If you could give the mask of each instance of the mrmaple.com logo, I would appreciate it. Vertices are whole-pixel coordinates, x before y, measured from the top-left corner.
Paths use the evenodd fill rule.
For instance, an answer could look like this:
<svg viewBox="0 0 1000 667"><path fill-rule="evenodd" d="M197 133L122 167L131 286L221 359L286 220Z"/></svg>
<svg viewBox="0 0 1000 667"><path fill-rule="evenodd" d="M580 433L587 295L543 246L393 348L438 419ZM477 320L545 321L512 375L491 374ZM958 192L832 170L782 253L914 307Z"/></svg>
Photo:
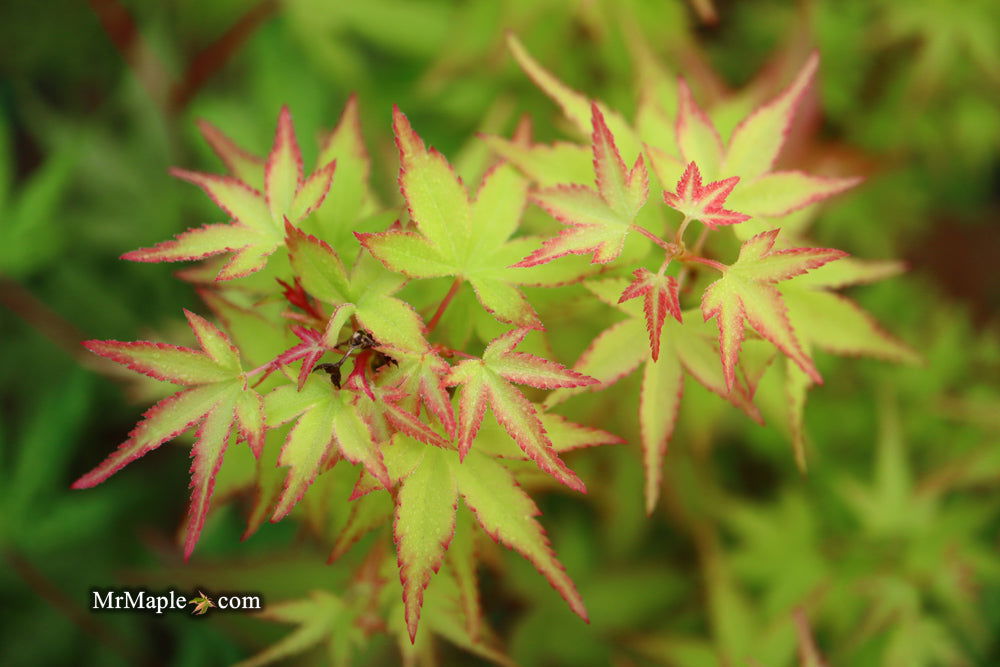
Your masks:
<svg viewBox="0 0 1000 667"><path fill-rule="evenodd" d="M91 611L133 611L150 612L160 615L168 611L178 611L188 609L195 615L203 615L211 608L223 611L258 611L262 609L262 597L258 594L222 594L210 596L199 589L196 595L181 594L175 590L170 590L159 593L151 593L145 590L105 589L91 591Z"/></svg>

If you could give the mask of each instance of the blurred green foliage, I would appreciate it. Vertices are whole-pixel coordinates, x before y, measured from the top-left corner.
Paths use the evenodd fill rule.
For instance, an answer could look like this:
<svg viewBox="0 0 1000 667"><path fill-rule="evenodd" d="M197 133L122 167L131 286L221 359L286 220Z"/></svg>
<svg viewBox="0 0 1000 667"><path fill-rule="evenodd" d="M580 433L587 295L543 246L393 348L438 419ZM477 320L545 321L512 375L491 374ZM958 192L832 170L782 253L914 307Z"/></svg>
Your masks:
<svg viewBox="0 0 1000 667"><path fill-rule="evenodd" d="M357 91L380 197L396 202L389 113L399 103L427 139L456 161L474 165L486 154L474 132L509 132L521 113L529 114L542 141L561 136L552 107L511 62L502 37L511 29L567 83L631 115L637 73L632 57L643 40L673 71L702 73L702 87L724 101L726 88L745 91L734 100L759 98L768 80L751 78L770 58L816 46L822 55L819 130L804 161L841 160L869 178L867 184L824 209L814 225L820 241L867 258L907 258L911 274L851 294L925 356L918 368L819 357L826 385L813 392L807 415L811 462L808 475L800 475L779 429L752 427L695 387L667 461L667 499L651 520L644 517L636 446L579 454L571 461L584 477L603 480L584 501L551 493L538 496L555 545L592 611L592 625L581 624L523 560L492 553L481 586L486 613L515 662L525 665L637 665L794 664L799 658L793 609L804 609L821 654L833 665L951 665L1000 663L1000 343L997 221L1000 209L1000 3L836 0L717 2L718 24L706 24L683 2L528 0L485 2L284 0L250 8L243 2L7 2L0 12L0 388L0 589L6 602L0 629L2 664L223 664L247 657L286 635L286 628L247 617L95 615L87 611L89 588L121 584L261 591L272 602L343 590L359 558L355 551L331 567L324 564L327 547L286 521L240 543L243 503L222 508L209 519L199 558L182 567L169 527L180 522L186 499L178 490L188 457L170 447L92 492L69 492L69 482L126 434L137 408L80 353L79 340L92 337L129 339L176 328L181 306L194 307L196 295L164 266L120 263L118 254L158 241L213 215L211 205L165 175L169 165L216 168L193 123L202 116L257 152L265 151L279 106L289 104L304 139L331 127L350 92ZM636 443L635 413L588 394L571 405L579 413ZM365 664L396 664L398 649L379 640L357 656ZM571 362L587 342L585 331L552 344L563 361ZM458 649L440 647L442 664L470 663ZM633 405L635 378L620 387L621 405ZM323 663L318 650L300 663Z"/></svg>

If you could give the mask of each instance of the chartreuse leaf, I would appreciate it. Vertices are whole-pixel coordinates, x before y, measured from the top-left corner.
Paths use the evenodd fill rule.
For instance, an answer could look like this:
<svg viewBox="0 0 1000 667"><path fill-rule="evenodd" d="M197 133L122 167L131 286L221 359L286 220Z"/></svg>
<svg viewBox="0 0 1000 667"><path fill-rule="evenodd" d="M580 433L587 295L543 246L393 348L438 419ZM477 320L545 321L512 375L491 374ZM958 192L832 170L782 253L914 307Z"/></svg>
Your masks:
<svg viewBox="0 0 1000 667"><path fill-rule="evenodd" d="M752 220L733 229L742 241L777 225L776 219L853 187L861 179L819 177L796 171L771 171L783 146L795 112L817 69L818 57L812 54L791 84L772 101L755 110L738 123L727 143L723 143L717 128L697 103L690 89L683 80L679 84L677 111L672 127L674 141L664 139L670 119L662 110L645 108L640 117L643 138L651 144L646 148L655 172L663 184L672 184L684 176L685 165L696 162L701 177L717 186L725 186L729 207L740 214L739 218ZM731 215L705 222L711 226L739 222L730 211L721 211ZM698 217L667 197L667 203L698 219Z"/></svg>
<svg viewBox="0 0 1000 667"><path fill-rule="evenodd" d="M706 388L729 401L756 421L760 422L760 413L751 401L752 391L741 381L731 389L727 387L713 342L711 326L699 320L696 313L688 312L683 324L680 318L664 318L658 359L652 359L643 322L648 320L645 309L636 302L622 299L619 295L628 293L630 285L625 279L591 280L584 285L602 301L628 314L630 318L602 332L584 352L574 366L574 370L595 378L599 383L585 389L599 390L610 386L644 364L639 410L639 419L646 480L646 511L652 511L657 501L662 478L662 462L674 430L683 391L683 374L691 375ZM584 390L580 387L557 389L545 402L550 407Z"/></svg>
<svg viewBox="0 0 1000 667"><path fill-rule="evenodd" d="M522 256L525 240L509 240L517 229L527 198L528 181L507 164L496 165L485 175L474 200L470 201L468 193L443 156L434 149L428 149L397 108L394 113L394 124L400 155L400 185L417 232L395 229L379 233L358 234L359 241L387 268L412 278L454 277L470 284L482 306L499 320L524 327L541 328L541 322L517 286L564 282L580 276L569 274L553 280L534 273L509 268Z"/></svg>
<svg viewBox="0 0 1000 667"><path fill-rule="evenodd" d="M798 106L818 67L820 57L814 51L791 83L777 98L757 109L737 125L730 138L720 172L738 175L746 179L762 175L770 171L781 150Z"/></svg>
<svg viewBox="0 0 1000 667"><path fill-rule="evenodd" d="M424 452L422 461L404 480L397 494L394 530L407 625L411 641L415 640L423 599L423 592L429 583L432 575L439 569L454 534L458 494L457 484L448 465L444 450L428 447Z"/></svg>
<svg viewBox="0 0 1000 667"><path fill-rule="evenodd" d="M917 363L921 358L913 349L883 329L872 316L851 300L830 290L855 284L866 283L899 273L903 269L899 263L888 261L865 261L847 257L783 281L777 288L787 309L788 320L806 356L812 348L843 356L867 356L903 363ZM789 358L784 372L785 396L787 401L789 429L798 465L805 469L804 412L807 392L815 380Z"/></svg>
<svg viewBox="0 0 1000 667"><path fill-rule="evenodd" d="M306 598L268 605L266 610L256 616L260 618L298 626L293 632L254 656L236 664L240 667L258 667L290 658L322 643L327 643L330 664L339 667L350 665L352 650L364 644L364 631L355 624L359 611L349 606L341 598L321 590L315 590Z"/></svg>
<svg viewBox="0 0 1000 667"><path fill-rule="evenodd" d="M306 381L301 391L291 384L280 386L263 399L268 428L273 428L293 419L297 420L286 440L278 459L278 465L289 468L284 488L270 520L277 521L284 517L299 500L315 479L333 450L352 463L359 464L386 488L391 484L378 446L352 403L354 396L349 390L337 390L327 379L314 375Z"/></svg>
<svg viewBox="0 0 1000 667"><path fill-rule="evenodd" d="M702 298L702 311L706 320L716 318L719 331L719 344L727 388L732 389L735 383L737 361L744 334L745 322L800 366L802 370L817 383L823 382L811 359L803 350L787 316L787 308L775 284L847 255L843 251L820 248L797 248L774 250L773 246L779 230L772 230L753 237L742 245L738 259L732 266L724 267L722 278L709 285Z"/></svg>
<svg viewBox="0 0 1000 667"><path fill-rule="evenodd" d="M719 168L725 150L718 131L703 110L698 106L687 83L681 79L678 90L679 101L675 127L678 148L685 162L698 164L706 174L717 174L722 173Z"/></svg>
<svg viewBox="0 0 1000 667"><path fill-rule="evenodd" d="M280 113L273 148L264 165L263 192L239 177L257 175L256 163L211 126L202 126L207 139L236 176L223 176L177 169L172 170L173 175L200 187L231 219L230 224L210 224L181 233L174 240L126 253L124 259L142 262L166 262L195 260L231 252L231 257L218 273L215 280L229 280L243 277L263 269L268 259L284 242L286 221L296 225L321 205L330 187L336 162L321 165L308 179L303 177L301 152L296 141L290 113L286 106Z"/></svg>
<svg viewBox="0 0 1000 667"><path fill-rule="evenodd" d="M916 363L920 357L914 350L884 330L872 317L851 300L829 290L876 281L900 273L904 267L897 261L866 261L847 257L781 283L779 288L789 310L789 316L796 330L803 338L822 350L839 355L863 355L904 363Z"/></svg>
<svg viewBox="0 0 1000 667"><path fill-rule="evenodd" d="M86 341L85 346L93 352L142 374L187 388L164 399L149 409L125 442L102 463L72 484L73 489L89 488L102 482L129 463L199 424L192 453L192 494L185 540L185 557L190 557L199 536L209 509L215 479L231 436L235 432L247 440L254 453L259 456L263 442L263 428L260 412L259 396L247 385L236 350L222 331L196 314L185 311L189 323L201 345L202 351L151 342Z"/></svg>
<svg viewBox="0 0 1000 667"><path fill-rule="evenodd" d="M339 306L349 306L341 314L344 319L352 313L370 331L378 342L401 350L421 354L429 348L423 336L421 319L408 304L391 296L403 285L403 279L391 273L363 254L359 257L349 276L338 254L330 245L289 225L287 229L291 264L306 291L319 300Z"/></svg>
<svg viewBox="0 0 1000 667"><path fill-rule="evenodd" d="M252 154L239 146L215 126L204 120L198 120L197 123L202 136L225 165L232 176L257 190L262 190L264 181L264 160Z"/></svg>
<svg viewBox="0 0 1000 667"><path fill-rule="evenodd" d="M640 151L640 144L633 130L620 114L615 113L598 101L589 99L584 95L568 87L540 65L526 50L515 34L509 33L507 39L508 47L522 69L543 92L559 105L565 116L576 128L583 137L591 132L593 111L593 106L597 106L602 117L606 118L611 130L621 143L621 149L628 156L637 155Z"/></svg>
<svg viewBox="0 0 1000 667"><path fill-rule="evenodd" d="M648 196L648 175L642 154L637 157L631 169L627 169L599 107L592 104L592 149L594 161L596 189L574 184L543 188L532 195L532 201L566 226L558 235L545 241L541 247L515 265L521 267L532 267L571 254L592 254L592 263L607 263L618 257L637 214L644 205Z"/></svg>
<svg viewBox="0 0 1000 667"><path fill-rule="evenodd" d="M316 218L323 237L339 248L348 239L357 221L374 212L377 203L368 183L371 167L371 162L361 133L360 114L357 97L353 94L349 97L336 128L324 141L317 160L317 166L336 162L336 177L331 184L329 193L317 211Z"/></svg>
<svg viewBox="0 0 1000 667"><path fill-rule="evenodd" d="M553 553L543 530L534 517L539 514L537 507L518 486L509 470L502 464L473 450L462 459L455 450L428 447L403 437L385 451L388 468L407 470L397 497L394 529L407 628L411 641L415 642L424 590L441 564L456 530L457 497L461 496L479 524L494 540L521 553L545 576L576 613L586 620L587 614L578 592Z"/></svg>
<svg viewBox="0 0 1000 667"><path fill-rule="evenodd" d="M523 384L544 389L585 386L596 383L594 379L566 368L557 363L528 354L512 351L526 336L528 329L517 329L500 336L488 345L481 359L466 360L453 367L446 383L451 386L460 385L459 404L458 451L463 458L469 451L480 427L488 404L498 421L527 455L544 471L571 488L583 492L585 488L582 482L561 460L555 452L533 405L511 383Z"/></svg>

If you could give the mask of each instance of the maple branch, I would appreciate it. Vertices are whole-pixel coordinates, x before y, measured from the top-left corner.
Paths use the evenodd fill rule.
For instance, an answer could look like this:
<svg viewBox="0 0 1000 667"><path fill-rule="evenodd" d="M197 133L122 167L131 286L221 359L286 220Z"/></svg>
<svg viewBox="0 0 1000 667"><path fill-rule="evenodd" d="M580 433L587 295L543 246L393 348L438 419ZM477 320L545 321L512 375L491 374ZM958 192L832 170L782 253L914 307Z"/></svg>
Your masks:
<svg viewBox="0 0 1000 667"><path fill-rule="evenodd" d="M167 101L169 110L175 113L185 108L210 77L217 73L243 45L258 28L278 10L278 3L274 0L263 0L244 14L217 39L197 54L187 67L182 78L172 86Z"/></svg>
<svg viewBox="0 0 1000 667"><path fill-rule="evenodd" d="M695 255L700 255L702 251L710 229L707 226L702 228L702 230L691 252ZM690 276L692 272L690 265L684 265L678 275L678 290L683 289L685 282Z"/></svg>
<svg viewBox="0 0 1000 667"><path fill-rule="evenodd" d="M717 261L691 254L683 254L679 259L685 262L695 262L709 266L721 272L725 272L727 268L725 265Z"/></svg>
<svg viewBox="0 0 1000 667"><path fill-rule="evenodd" d="M633 223L629 228L645 236L654 243L669 253L676 253L676 246L664 240L642 226Z"/></svg>
<svg viewBox="0 0 1000 667"><path fill-rule="evenodd" d="M674 241L675 245L681 246L682 244L683 235L686 230L692 219L690 215L685 215L685 216L677 230Z"/></svg>
<svg viewBox="0 0 1000 667"><path fill-rule="evenodd" d="M440 303L427 326L427 333L430 334L434 330L448 306L458 291L462 283L462 277L456 277L449 290Z"/></svg>
<svg viewBox="0 0 1000 667"><path fill-rule="evenodd" d="M131 14L119 0L87 0L90 6L108 37L136 78L153 101L164 111L167 106L168 91L171 84L171 76L168 69L153 50L138 28Z"/></svg>

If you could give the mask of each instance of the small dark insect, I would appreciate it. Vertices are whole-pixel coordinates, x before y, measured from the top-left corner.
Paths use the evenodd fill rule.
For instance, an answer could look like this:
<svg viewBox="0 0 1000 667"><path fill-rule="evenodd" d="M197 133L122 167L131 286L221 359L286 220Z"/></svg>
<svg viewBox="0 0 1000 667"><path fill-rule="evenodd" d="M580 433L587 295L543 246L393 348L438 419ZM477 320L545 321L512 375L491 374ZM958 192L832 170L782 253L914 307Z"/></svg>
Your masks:
<svg viewBox="0 0 1000 667"><path fill-rule="evenodd" d="M354 348L363 350L377 346L377 342L369 331L361 329L354 332L348 341L350 348Z"/></svg>
<svg viewBox="0 0 1000 667"><path fill-rule="evenodd" d="M341 389L341 365L343 362L343 358L340 362L334 363L326 363L318 364L313 370L313 372L324 371L330 375L331 381L337 389Z"/></svg>
<svg viewBox="0 0 1000 667"><path fill-rule="evenodd" d="M390 365L398 366L398 361L395 359L381 352L376 351L376 352L373 358L371 367L374 372L384 367Z"/></svg>
<svg viewBox="0 0 1000 667"><path fill-rule="evenodd" d="M329 374L332 382L336 388L341 389L341 367L355 350L365 350L374 347L378 344L370 332L360 329L352 334L350 338L343 342L338 344L338 347L347 343L348 348L341 359L334 363L326 363L318 364L312 372L323 371Z"/></svg>

